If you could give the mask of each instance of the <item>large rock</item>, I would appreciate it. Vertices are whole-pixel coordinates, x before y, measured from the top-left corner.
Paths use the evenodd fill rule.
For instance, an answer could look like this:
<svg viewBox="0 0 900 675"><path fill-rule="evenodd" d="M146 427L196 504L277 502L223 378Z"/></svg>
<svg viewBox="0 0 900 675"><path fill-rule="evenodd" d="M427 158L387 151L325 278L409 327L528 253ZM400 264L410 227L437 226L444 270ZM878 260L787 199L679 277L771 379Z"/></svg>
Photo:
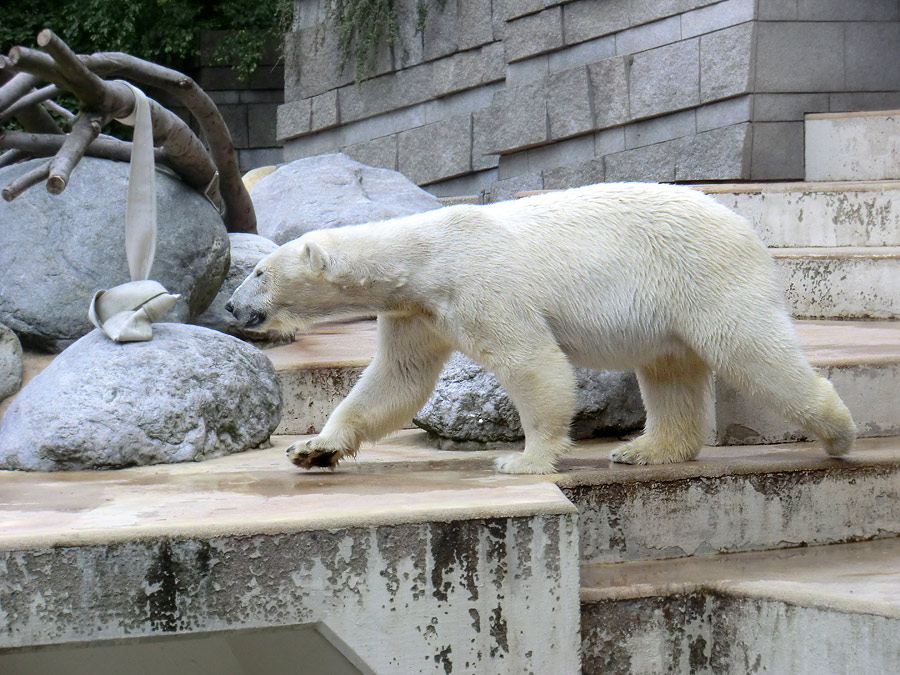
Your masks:
<svg viewBox="0 0 900 675"><path fill-rule="evenodd" d="M0 401L16 393L21 386L23 375L23 355L20 343L14 332L4 325L0 323Z"/></svg>
<svg viewBox="0 0 900 675"><path fill-rule="evenodd" d="M236 338L194 325L155 323L153 340L116 345L97 329L74 343L22 389L0 421L0 469L47 470L107 469L138 465L200 460L250 449L267 441L281 419L281 387L273 365L261 351Z"/></svg>
<svg viewBox="0 0 900 675"><path fill-rule="evenodd" d="M263 236L246 233L230 233L229 237L231 253L231 259L229 271L216 296L206 311L195 320L196 324L233 335L240 338L259 341L265 339L266 335L244 329L242 323L237 322L232 314L224 308L234 291L252 271L260 259L277 249L278 245Z"/></svg>
<svg viewBox="0 0 900 675"><path fill-rule="evenodd" d="M418 187L401 174L390 170L370 167L338 153L299 159L284 165L260 180L251 192L260 234L282 244L299 237L310 230L379 221L413 214L441 207L441 203L432 195Z"/></svg>
<svg viewBox="0 0 900 675"><path fill-rule="evenodd" d="M128 164L85 157L74 170L65 192L55 197L38 184L10 203L0 203L0 321L12 328L26 345L57 352L93 328L86 317L90 299L97 290L107 289L130 280L125 254L124 229L128 174ZM227 233L217 210L201 195L177 179L161 171L157 173L158 224L157 250L151 276L171 292L183 294L168 318L174 321L187 321L199 315L213 300L228 269L229 247ZM6 185L44 160L34 160L0 170L0 186Z"/></svg>
<svg viewBox="0 0 900 675"><path fill-rule="evenodd" d="M430 399L414 419L415 424L428 431L431 438L439 447L449 449L485 449L521 441L524 435L518 414L512 402L494 375L464 355L456 353L448 362ZM644 424L645 414L636 378L631 372L576 368L577 392L576 410L571 429L573 439L620 435L639 428Z"/></svg>

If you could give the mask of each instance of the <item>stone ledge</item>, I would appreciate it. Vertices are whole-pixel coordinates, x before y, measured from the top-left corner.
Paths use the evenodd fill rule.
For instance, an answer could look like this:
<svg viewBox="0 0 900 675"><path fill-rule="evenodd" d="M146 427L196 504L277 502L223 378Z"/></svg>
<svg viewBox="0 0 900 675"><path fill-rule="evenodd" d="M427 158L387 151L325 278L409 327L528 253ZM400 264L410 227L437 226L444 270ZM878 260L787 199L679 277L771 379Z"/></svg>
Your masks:
<svg viewBox="0 0 900 675"><path fill-rule="evenodd" d="M900 619L900 594L884 593L886 584L900 589L900 574L895 563L900 557L900 539L892 538L873 541L766 551L725 554L668 560L647 561L581 566L582 602L642 598L675 594L711 591L738 597L759 597L804 606Z"/></svg>

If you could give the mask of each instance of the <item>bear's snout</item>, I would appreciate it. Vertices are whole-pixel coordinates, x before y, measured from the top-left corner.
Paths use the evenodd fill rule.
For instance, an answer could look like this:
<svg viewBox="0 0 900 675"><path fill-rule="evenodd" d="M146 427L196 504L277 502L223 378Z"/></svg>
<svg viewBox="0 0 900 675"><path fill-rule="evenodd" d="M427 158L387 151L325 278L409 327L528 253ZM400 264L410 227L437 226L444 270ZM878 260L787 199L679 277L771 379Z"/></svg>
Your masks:
<svg viewBox="0 0 900 675"><path fill-rule="evenodd" d="M232 314L237 321L243 324L244 328L251 329L260 325L265 322L267 317L266 312L251 308L239 302L235 307L234 297L226 302L224 306L225 310Z"/></svg>

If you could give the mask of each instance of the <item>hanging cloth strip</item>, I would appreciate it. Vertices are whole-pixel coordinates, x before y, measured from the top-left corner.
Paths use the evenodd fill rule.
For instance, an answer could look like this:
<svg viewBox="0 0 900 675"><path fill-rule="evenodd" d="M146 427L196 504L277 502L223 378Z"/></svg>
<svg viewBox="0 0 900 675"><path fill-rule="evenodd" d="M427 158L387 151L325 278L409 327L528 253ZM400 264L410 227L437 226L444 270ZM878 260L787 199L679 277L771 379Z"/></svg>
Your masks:
<svg viewBox="0 0 900 675"><path fill-rule="evenodd" d="M148 279L155 255L157 224L157 213L152 128L149 103L143 91L124 81L131 89L136 99L132 114L117 120L134 128L126 211L125 238L126 256L132 281L105 291L98 291L92 299L88 313L90 321L112 340L119 342L146 341L152 339L152 322L159 321L178 299L178 294L169 294L160 283Z"/></svg>

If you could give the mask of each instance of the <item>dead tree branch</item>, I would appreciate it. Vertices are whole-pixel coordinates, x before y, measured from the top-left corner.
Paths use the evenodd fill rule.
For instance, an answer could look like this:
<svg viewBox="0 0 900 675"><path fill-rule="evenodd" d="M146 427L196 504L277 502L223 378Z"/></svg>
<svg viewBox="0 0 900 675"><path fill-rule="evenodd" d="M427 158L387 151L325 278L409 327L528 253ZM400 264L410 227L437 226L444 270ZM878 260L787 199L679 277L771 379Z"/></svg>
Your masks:
<svg viewBox="0 0 900 675"><path fill-rule="evenodd" d="M0 132L0 146L10 148L10 152L17 151L21 154L19 158L52 156L56 154L62 146L65 139L64 135L55 135L39 134L17 131ZM131 154L131 144L127 142L108 136L101 135L87 146L85 155L100 158L129 163ZM157 148L154 152L157 164L168 166L168 159L163 150ZM4 153L0 158L0 167L3 159L9 153ZM12 163L19 159L12 159L7 162Z"/></svg>
<svg viewBox="0 0 900 675"><path fill-rule="evenodd" d="M48 162L19 177L2 190L2 196L7 202L11 201L21 194L29 188L47 179L50 171L50 163Z"/></svg>
<svg viewBox="0 0 900 675"><path fill-rule="evenodd" d="M9 51L9 65L18 72L0 91L0 121L34 108L53 120L40 104L51 104L44 96L55 90L72 92L79 100L83 109L72 125L72 131L59 146L47 172L49 191L56 193L64 190L72 170L84 154L119 155L122 148L95 140L100 127L111 120L125 117L133 111L135 103L132 91L125 83L105 78L119 78L168 93L185 105L199 122L208 145L208 150L180 117L149 98L154 140L167 164L191 186L203 192L223 210L226 227L231 232L256 232L256 222L251 201L241 179L231 136L214 103L190 78L176 71L121 53L103 53L79 57L51 31L45 30L38 35L38 43L47 53L18 46ZM3 193L13 198L35 183L31 172L27 188L23 177ZM43 139L28 141L26 151L41 154L36 148L54 146ZM0 147L13 147L11 143L27 144L24 139L0 134ZM34 90L43 81L51 85Z"/></svg>
<svg viewBox="0 0 900 675"><path fill-rule="evenodd" d="M22 161L29 159L32 155L30 153L20 149L10 149L0 155L0 168Z"/></svg>
<svg viewBox="0 0 900 675"><path fill-rule="evenodd" d="M58 134L62 133L53 119L46 111L35 105L18 105L17 100L24 96L30 95L30 91L37 82L28 73L23 73L21 78L13 72L13 64L5 57L1 57L0 62L0 93L0 111L7 107L4 102L9 100L11 105L15 106L16 110L13 114L17 120L26 130L38 133ZM5 120L0 119L0 123Z"/></svg>

